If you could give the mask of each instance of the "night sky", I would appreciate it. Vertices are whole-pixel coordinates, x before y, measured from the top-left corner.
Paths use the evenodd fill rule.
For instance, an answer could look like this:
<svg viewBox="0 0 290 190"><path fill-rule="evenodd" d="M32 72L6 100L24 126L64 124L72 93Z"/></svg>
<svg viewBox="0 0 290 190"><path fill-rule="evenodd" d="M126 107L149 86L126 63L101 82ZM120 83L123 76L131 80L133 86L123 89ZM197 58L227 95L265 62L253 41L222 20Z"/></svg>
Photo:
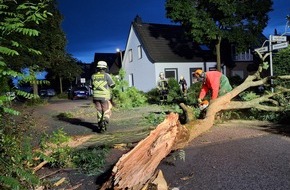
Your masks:
<svg viewBox="0 0 290 190"><path fill-rule="evenodd" d="M116 52L117 47L118 48L124 51L129 32L130 26L136 15L139 15L145 23L153 23L168 24L172 23L165 15L165 0L93 0L58 0L59 4L59 8L64 18L62 26L68 41L67 51L79 60L85 63L91 63L94 57L94 53L111 53ZM289 0L274 0L273 10L270 14L270 20L267 27L264 31L264 35L267 37L274 32L275 27L279 33L284 33L286 24L286 15L290 15L290 4ZM290 28L286 28L288 32L290 32Z"/></svg>

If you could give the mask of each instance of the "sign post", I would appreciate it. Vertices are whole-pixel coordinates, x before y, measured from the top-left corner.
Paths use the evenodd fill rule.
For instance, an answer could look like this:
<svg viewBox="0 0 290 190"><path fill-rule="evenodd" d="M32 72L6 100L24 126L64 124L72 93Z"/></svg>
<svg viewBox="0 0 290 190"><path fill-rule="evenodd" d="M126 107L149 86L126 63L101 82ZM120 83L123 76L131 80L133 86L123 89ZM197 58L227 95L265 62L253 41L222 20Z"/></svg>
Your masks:
<svg viewBox="0 0 290 190"><path fill-rule="evenodd" d="M260 58L264 61L265 60L267 56L269 56L270 62L270 75L272 78L273 74L273 68L272 61L273 63L272 56L272 51L275 50L284 48L288 47L289 43L287 41L287 37L285 36L274 36L270 35L269 38L269 46L265 46L258 48L255 49L255 51L259 54ZM266 52L270 52L263 56L262 54ZM271 86L271 91L274 92L273 86L272 88ZM271 85L273 85L273 81L271 78ZM273 42L277 42L276 44L272 44Z"/></svg>

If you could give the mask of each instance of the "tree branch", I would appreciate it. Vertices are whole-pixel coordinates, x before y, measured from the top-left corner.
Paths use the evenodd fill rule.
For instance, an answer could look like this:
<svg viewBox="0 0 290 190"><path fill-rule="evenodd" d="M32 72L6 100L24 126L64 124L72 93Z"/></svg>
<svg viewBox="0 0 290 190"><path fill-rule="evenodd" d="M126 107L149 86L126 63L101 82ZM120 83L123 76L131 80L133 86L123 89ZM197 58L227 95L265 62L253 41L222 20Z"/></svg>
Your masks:
<svg viewBox="0 0 290 190"><path fill-rule="evenodd" d="M233 101L229 102L226 107L222 108L222 110L242 109L255 108L266 111L283 111L287 108L283 106L277 106L277 101L270 99L272 97L279 94L286 92L290 92L290 89L283 88L285 89L281 90L275 93L271 93L254 99L249 101ZM266 103L264 102L269 102L275 105L275 106L260 105L262 104L260 103Z"/></svg>

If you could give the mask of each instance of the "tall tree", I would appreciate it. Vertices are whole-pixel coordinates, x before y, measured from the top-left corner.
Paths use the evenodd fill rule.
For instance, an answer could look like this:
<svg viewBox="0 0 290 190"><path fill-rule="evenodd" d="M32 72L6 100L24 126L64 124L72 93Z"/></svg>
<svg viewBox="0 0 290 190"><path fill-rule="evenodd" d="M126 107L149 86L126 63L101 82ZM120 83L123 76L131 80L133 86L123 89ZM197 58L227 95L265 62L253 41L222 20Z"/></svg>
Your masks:
<svg viewBox="0 0 290 190"><path fill-rule="evenodd" d="M6 56L8 63L14 70L20 71L24 68L28 68L31 73L41 72L45 70L53 67L60 62L65 64L66 56L66 51L65 49L67 42L64 32L62 31L61 24L63 19L61 14L57 7L57 2L58 1L54 0L47 1L47 9L54 17L48 17L45 22L41 23L31 23L27 26L34 28L38 30L40 34L34 38L31 39L25 38L18 34L9 36L12 39L17 39L18 42L22 44L22 46L17 47L17 51L19 51L23 56L14 57ZM37 50L38 55L31 52L25 52L25 48L24 50L23 47L32 47ZM37 86L38 82L36 78L31 82L34 88L34 94L38 94ZM25 0L25 2L36 3L40 0ZM16 4L11 4L10 9L15 8Z"/></svg>
<svg viewBox="0 0 290 190"><path fill-rule="evenodd" d="M71 84L73 80L81 75L83 71L80 65L77 64L77 59L73 58L72 55L68 54L65 55L67 56L63 59L56 59L53 63L52 67L48 69L47 68L48 73L48 77L47 75L48 80L53 80L58 79L60 92L61 94L63 91L63 80L67 80Z"/></svg>
<svg viewBox="0 0 290 190"><path fill-rule="evenodd" d="M205 44L214 45L217 59L217 69L221 71L221 42L224 40L234 44L238 52L249 47L250 44L254 44L266 26L269 19L268 12L272 10L272 0L197 0L167 0L165 5L167 17L173 21L182 25L186 30L188 35L192 37L194 41Z"/></svg>
<svg viewBox="0 0 290 190"><path fill-rule="evenodd" d="M23 39L31 39L39 35L39 31L30 27L33 23L38 24L46 19L50 14L46 9L48 0L39 0L36 4L20 1L18 5L17 1L0 0L0 80L1 86L3 81L8 81L13 77L26 77L12 68L13 63L13 59L8 59L8 57L16 58L31 52L39 54L39 52L26 44L22 44L19 37L22 36ZM23 163L31 163L31 159L28 157L33 157L25 140L26 135L22 129L20 131L7 113L14 114L19 113L9 107L10 98L3 96L0 87L0 137L1 141L0 146L0 189L37 189L40 181L36 175L31 170L30 166ZM18 51L21 46L22 51Z"/></svg>

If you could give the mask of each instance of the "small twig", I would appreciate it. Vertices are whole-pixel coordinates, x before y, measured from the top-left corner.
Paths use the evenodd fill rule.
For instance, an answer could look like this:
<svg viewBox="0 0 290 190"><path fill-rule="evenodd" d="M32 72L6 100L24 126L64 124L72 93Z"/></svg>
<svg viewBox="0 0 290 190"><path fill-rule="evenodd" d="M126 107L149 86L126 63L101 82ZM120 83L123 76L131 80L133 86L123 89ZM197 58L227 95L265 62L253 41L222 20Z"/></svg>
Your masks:
<svg viewBox="0 0 290 190"><path fill-rule="evenodd" d="M60 180L53 184L53 186L57 187L58 186L62 184L64 181L65 183L65 179L67 178L64 177L60 179Z"/></svg>
<svg viewBox="0 0 290 190"><path fill-rule="evenodd" d="M43 179L55 174L61 171L62 171L62 169L58 169L60 170L57 170L48 174L41 177L40 179Z"/></svg>
<svg viewBox="0 0 290 190"><path fill-rule="evenodd" d="M49 162L48 161L45 161L41 162L38 166L34 167L33 171L34 173L40 169L45 165Z"/></svg>

